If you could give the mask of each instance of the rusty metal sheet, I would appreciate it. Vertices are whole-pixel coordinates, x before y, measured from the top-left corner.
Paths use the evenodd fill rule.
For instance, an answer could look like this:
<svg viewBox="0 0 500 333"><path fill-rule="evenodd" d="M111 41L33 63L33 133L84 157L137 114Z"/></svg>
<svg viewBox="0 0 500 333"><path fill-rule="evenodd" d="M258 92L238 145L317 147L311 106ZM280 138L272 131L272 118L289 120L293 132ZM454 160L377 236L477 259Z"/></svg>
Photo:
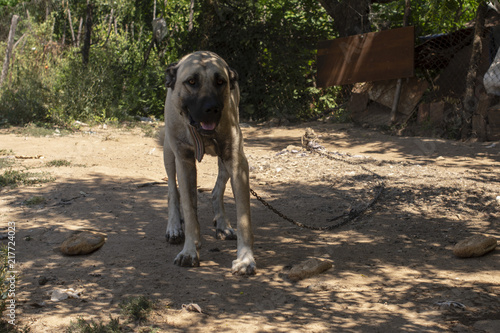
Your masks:
<svg viewBox="0 0 500 333"><path fill-rule="evenodd" d="M369 33L324 41L318 43L317 65L318 69L317 84L320 87L375 81L410 77L414 76L414 27L407 27Z"/></svg>

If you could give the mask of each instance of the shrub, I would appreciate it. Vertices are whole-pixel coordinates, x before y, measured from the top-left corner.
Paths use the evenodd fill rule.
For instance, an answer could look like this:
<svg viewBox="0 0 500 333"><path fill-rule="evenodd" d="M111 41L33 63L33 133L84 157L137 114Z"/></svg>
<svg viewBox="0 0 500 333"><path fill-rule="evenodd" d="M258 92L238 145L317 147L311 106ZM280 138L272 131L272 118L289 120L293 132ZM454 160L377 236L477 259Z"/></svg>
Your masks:
<svg viewBox="0 0 500 333"><path fill-rule="evenodd" d="M225 6L221 5L216 9L210 1L202 1L199 11L205 14L198 16L198 28L192 36L192 41L186 43L182 53L193 52L192 45L218 53L239 73L241 93L241 117L258 120L273 117L295 120L306 118L323 111L332 105L314 103L325 93L321 89L314 89L316 45L317 41L328 38L330 33L326 14L317 1L309 0L295 0L262 4L255 2L240 2Z"/></svg>

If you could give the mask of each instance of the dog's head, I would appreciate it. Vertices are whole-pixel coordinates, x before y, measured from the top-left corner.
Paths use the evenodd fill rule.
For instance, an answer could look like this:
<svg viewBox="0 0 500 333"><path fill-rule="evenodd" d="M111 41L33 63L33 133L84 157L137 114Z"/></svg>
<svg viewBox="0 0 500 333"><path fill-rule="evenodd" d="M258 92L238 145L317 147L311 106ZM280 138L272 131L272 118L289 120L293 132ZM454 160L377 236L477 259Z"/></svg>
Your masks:
<svg viewBox="0 0 500 333"><path fill-rule="evenodd" d="M188 55L182 58L179 62L169 65L167 69L166 82L166 86L173 91L169 92L175 94L179 97L175 99L179 103L178 107L180 108L188 123L198 129L201 134L210 135L214 133L220 121L225 108L230 98L231 90L235 88L238 78L236 71L232 70L223 59L214 53L205 51L200 51Z"/></svg>

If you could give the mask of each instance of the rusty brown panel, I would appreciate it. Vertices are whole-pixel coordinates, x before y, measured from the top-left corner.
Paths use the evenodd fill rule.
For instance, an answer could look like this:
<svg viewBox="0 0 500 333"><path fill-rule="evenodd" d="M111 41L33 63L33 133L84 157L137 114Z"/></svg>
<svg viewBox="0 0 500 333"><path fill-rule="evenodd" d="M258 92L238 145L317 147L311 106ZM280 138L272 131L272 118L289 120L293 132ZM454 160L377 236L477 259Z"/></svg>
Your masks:
<svg viewBox="0 0 500 333"><path fill-rule="evenodd" d="M318 42L317 64L318 72L317 85L321 87L375 81L410 77L414 76L414 26L364 34Z"/></svg>

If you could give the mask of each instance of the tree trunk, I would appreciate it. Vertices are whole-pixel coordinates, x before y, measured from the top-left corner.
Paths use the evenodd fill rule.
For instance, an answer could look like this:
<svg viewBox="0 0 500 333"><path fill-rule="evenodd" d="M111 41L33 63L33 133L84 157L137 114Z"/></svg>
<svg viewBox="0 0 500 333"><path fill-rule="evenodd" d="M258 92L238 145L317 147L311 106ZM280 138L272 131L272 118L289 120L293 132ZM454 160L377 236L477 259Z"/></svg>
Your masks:
<svg viewBox="0 0 500 333"><path fill-rule="evenodd" d="M469 67L466 79L466 83L465 94L463 102L464 105L462 117L462 125L461 138L464 139L468 138L471 134L472 128L472 117L477 108L478 102L475 96L476 80L480 59L481 61L482 43L482 36L484 31L484 27L486 12L488 7L486 3L482 2L478 7L476 14L473 45Z"/></svg>
<svg viewBox="0 0 500 333"><path fill-rule="evenodd" d="M76 44L76 40L73 27L71 16L70 8L68 7L67 11L68 15L69 26L71 31L71 34L74 47Z"/></svg>
<svg viewBox="0 0 500 333"><path fill-rule="evenodd" d="M92 21L93 7L92 3L88 0L87 3L87 10L86 15L85 30L84 43L82 49L82 57L83 65L86 67L89 61L90 49L91 42L92 26L93 22Z"/></svg>
<svg viewBox="0 0 500 333"><path fill-rule="evenodd" d="M109 22L108 26L108 30L106 40L103 45L104 46L106 45L109 39L111 32L113 19L114 9L112 8L111 10Z"/></svg>
<svg viewBox="0 0 500 333"><path fill-rule="evenodd" d="M45 8L45 21L47 21L49 17L50 13L49 5L49 1L47 0L45 3L46 7Z"/></svg>
<svg viewBox="0 0 500 333"><path fill-rule="evenodd" d="M77 47L80 47L81 36L83 24L83 17L80 18L78 33L77 36Z"/></svg>
<svg viewBox="0 0 500 333"><path fill-rule="evenodd" d="M56 20L54 19L52 22L51 32L50 37L50 42L54 41L53 40L53 37L54 33Z"/></svg>
<svg viewBox="0 0 500 333"><path fill-rule="evenodd" d="M12 18L11 25L8 37L7 48L5 56L5 58L2 71L0 78L0 87L1 87L8 74L9 66L14 43L14 37L19 17L18 15L14 15Z"/></svg>
<svg viewBox="0 0 500 333"><path fill-rule="evenodd" d="M63 47L65 44L66 27L67 24L66 20L64 20L63 27L62 41L61 43Z"/></svg>
<svg viewBox="0 0 500 333"><path fill-rule="evenodd" d="M188 31L192 31L193 27L194 11L195 0L191 0L190 9L189 18Z"/></svg>
<svg viewBox="0 0 500 333"><path fill-rule="evenodd" d="M339 37L343 37L370 32L370 26L369 17L371 5L371 0L319 0L320 3L326 11L328 15L332 17L334 26L339 34Z"/></svg>

